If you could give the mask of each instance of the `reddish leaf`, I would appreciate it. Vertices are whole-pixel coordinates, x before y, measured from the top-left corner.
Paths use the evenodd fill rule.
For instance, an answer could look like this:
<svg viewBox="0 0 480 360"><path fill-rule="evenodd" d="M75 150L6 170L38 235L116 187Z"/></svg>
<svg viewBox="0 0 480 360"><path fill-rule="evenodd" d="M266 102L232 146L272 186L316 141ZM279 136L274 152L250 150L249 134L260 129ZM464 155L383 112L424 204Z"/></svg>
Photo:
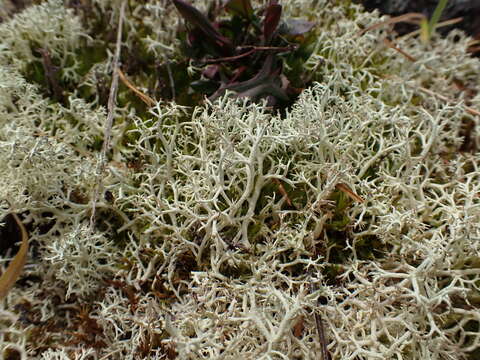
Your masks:
<svg viewBox="0 0 480 360"><path fill-rule="evenodd" d="M265 17L263 29L263 34L266 42L269 42L279 23L282 11L282 6L275 2L277 1L272 1L268 6L265 12Z"/></svg>
<svg viewBox="0 0 480 360"><path fill-rule="evenodd" d="M192 25L202 31L207 37L211 41L220 47L224 50L228 50L229 53L232 48L232 45L229 40L220 34L210 22L207 17L194 7L188 3L182 0L171 0L174 4L177 9L184 19Z"/></svg>
<svg viewBox="0 0 480 360"><path fill-rule="evenodd" d="M206 67L202 73L203 75L204 76L209 79L213 79L218 73L220 66L218 65L208 65L210 66Z"/></svg>
<svg viewBox="0 0 480 360"><path fill-rule="evenodd" d="M209 98L212 101L222 95L227 90L231 90L237 92L237 97L249 97L255 100L266 95L272 95L276 98L284 101L288 101L288 97L284 90L276 83L280 82L278 75L280 69L275 68L275 63L273 55L269 55L265 61L261 70L251 79L244 81L231 84L223 85Z"/></svg>

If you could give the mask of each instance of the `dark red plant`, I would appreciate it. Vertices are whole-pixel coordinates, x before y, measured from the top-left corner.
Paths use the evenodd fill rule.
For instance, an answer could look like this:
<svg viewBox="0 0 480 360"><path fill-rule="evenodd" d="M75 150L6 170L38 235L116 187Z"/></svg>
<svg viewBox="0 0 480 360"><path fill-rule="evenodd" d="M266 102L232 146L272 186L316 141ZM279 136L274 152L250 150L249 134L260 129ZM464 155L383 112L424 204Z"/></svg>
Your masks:
<svg viewBox="0 0 480 360"><path fill-rule="evenodd" d="M191 82L190 86L194 91L208 96L212 100L224 94L227 90L235 93L239 97L247 97L254 101L267 99L269 105L280 107L290 104L310 79L302 65L310 54L310 49L314 39L307 34L313 27L313 23L303 19L282 19L282 7L278 2L273 0L265 8L254 10L249 0L226 0L220 8L211 6L208 17L185 0L171 0L185 22L185 31L179 31L185 55L198 67L203 68L200 78ZM230 18L223 18L216 20L222 12L229 14Z"/></svg>

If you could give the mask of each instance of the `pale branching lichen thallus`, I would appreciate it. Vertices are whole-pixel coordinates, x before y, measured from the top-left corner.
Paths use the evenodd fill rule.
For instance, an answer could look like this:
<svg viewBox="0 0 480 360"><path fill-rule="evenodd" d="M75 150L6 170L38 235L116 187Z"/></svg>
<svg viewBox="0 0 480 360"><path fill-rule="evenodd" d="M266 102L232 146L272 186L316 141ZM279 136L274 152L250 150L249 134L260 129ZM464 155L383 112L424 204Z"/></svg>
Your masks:
<svg viewBox="0 0 480 360"><path fill-rule="evenodd" d="M468 359L478 354L479 328L480 235L478 117L464 108L480 109L480 95L468 97L454 82L478 88L479 61L465 54L469 39L457 31L443 39L434 35L427 46L414 37L397 39L396 45L417 60L408 62L396 51L383 45L387 29L379 27L358 36L359 31L382 21L376 13L364 13L360 6L344 1L289 1L282 7L287 16L315 20L316 38L305 66L312 80L292 106L279 115L263 105L227 95L190 109L172 100L156 98L154 89L170 88L167 72L153 76L136 69L167 61L173 73L182 61L177 34L180 20L171 2L127 2L120 60L133 85L156 100L153 106L146 106L123 84L119 87L105 172L96 207L96 216L91 227L92 202L107 113L106 107L115 44L114 35L121 1L91 1L70 9L60 0L49 0L23 10L0 24L0 197L9 201L29 230L30 252L23 274L0 305L0 350L3 357L51 359L152 358L207 359L317 359L322 351L314 315L321 315L331 359ZM352 200L341 188L360 196L365 202ZM1 203L0 219L10 211L7 203ZM196 0L195 6L205 12L208 2ZM6 265L10 251L2 255L2 268Z"/></svg>

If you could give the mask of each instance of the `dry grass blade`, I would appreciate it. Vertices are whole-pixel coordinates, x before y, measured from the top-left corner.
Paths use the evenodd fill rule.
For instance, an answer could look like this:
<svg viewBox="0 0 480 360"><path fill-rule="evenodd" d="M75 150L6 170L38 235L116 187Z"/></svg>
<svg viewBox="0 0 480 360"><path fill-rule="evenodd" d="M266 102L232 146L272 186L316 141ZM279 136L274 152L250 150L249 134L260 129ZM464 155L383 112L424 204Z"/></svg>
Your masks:
<svg viewBox="0 0 480 360"><path fill-rule="evenodd" d="M15 213L11 213L21 231L21 237L22 237L20 249L15 256L11 261L6 270L0 277L0 299L3 299L8 293L20 275L26 262L28 250L28 235L24 225L23 224Z"/></svg>
<svg viewBox="0 0 480 360"><path fill-rule="evenodd" d="M117 71L122 82L131 90L146 104L151 107L155 104L155 101L150 97L139 90L128 80L123 72L119 69Z"/></svg>
<svg viewBox="0 0 480 360"><path fill-rule="evenodd" d="M416 60L413 56L410 55L406 52L399 48L393 43L389 40L385 38L384 41L385 45L390 48L398 52L410 61L413 62L417 61Z"/></svg>
<svg viewBox="0 0 480 360"><path fill-rule="evenodd" d="M122 30L125 13L126 1L123 1L120 7L119 21L117 33L116 47L112 65L113 72L112 73L112 81L107 106L108 112L105 127L105 137L96 171L96 182L92 202L92 213L90 219L90 227L93 231L96 213L96 207L103 181L102 175L104 174L107 158L107 152L110 148L111 136L111 132L113 124L114 112L116 104L116 99L118 87L118 72L120 59L122 39Z"/></svg>
<svg viewBox="0 0 480 360"><path fill-rule="evenodd" d="M376 24L366 28L360 31L356 34L357 37L362 35L367 32L381 27L387 25L389 25L401 22L406 22L415 21L415 23L419 22L423 19L425 19L425 15L424 15L420 13L408 13L403 15L391 18L385 21Z"/></svg>
<svg viewBox="0 0 480 360"><path fill-rule="evenodd" d="M366 201L350 189L348 185L341 183L338 184L336 184L335 187L339 190L343 192L348 196L354 200L358 202L363 203Z"/></svg>

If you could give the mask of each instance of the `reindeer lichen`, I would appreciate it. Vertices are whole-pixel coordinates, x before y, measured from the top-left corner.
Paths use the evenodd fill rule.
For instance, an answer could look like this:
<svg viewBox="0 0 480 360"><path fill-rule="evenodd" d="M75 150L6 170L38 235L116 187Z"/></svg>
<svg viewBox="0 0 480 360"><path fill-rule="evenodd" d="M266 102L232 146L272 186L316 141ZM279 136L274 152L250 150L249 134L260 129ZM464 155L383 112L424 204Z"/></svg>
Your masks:
<svg viewBox="0 0 480 360"><path fill-rule="evenodd" d="M57 0L49 0L27 8L0 23L0 220L14 207L29 231L30 253L23 275L0 305L0 353L3 358L80 359L123 358L236 359L318 359L322 351L315 317L321 316L331 359L474 359L480 349L480 187L478 115L480 95L464 90L479 87L480 62L466 54L468 39L457 31L443 39L434 35L427 46L411 36L396 40L396 45L416 60L410 62L383 42L387 29L379 27L360 35L360 31L383 20L348 1L288 1L283 8L286 18L301 18L316 22L305 66L312 85L303 89L294 103L279 115L263 103L225 96L188 108L186 98L175 99L176 85L189 83L193 64L182 63L178 15L171 1L148 2L127 0L122 41L123 71L137 90L156 100L151 106L142 102L128 86L119 85L111 142L93 221L89 222L103 140L120 2L93 0L67 5ZM209 1L195 1L195 7L206 12ZM12 253L1 254L4 267ZM254 1L256 9L267 3ZM55 93L54 78L61 90Z"/></svg>

